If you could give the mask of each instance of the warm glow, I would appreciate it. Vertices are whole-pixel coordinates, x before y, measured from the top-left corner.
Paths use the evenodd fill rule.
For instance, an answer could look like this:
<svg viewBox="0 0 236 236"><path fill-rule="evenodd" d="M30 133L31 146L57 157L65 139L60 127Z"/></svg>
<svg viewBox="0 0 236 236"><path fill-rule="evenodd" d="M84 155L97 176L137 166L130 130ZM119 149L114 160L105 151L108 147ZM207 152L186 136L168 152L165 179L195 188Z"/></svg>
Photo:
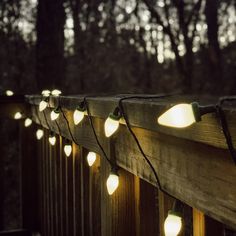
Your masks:
<svg viewBox="0 0 236 236"><path fill-rule="evenodd" d="M165 236L177 236L179 233L182 227L182 221L181 217L178 216L173 214L168 214L168 216L165 221L164 224L164 228Z"/></svg>
<svg viewBox="0 0 236 236"><path fill-rule="evenodd" d="M50 90L43 90L41 94L46 97L50 96L50 92L51 94Z"/></svg>
<svg viewBox="0 0 236 236"><path fill-rule="evenodd" d="M77 108L74 112L73 117L75 126L76 125L77 125L83 120L85 113L84 111L79 111Z"/></svg>
<svg viewBox="0 0 236 236"><path fill-rule="evenodd" d="M108 117L105 122L105 133L106 137L109 137L116 132L119 126L119 120L112 119L111 117Z"/></svg>
<svg viewBox="0 0 236 236"><path fill-rule="evenodd" d="M14 120L15 118L17 120L22 118L22 116L21 112L16 112L14 116Z"/></svg>
<svg viewBox="0 0 236 236"><path fill-rule="evenodd" d="M94 152L89 152L87 156L87 161L89 166L92 166L94 163L96 159L96 153Z"/></svg>
<svg viewBox="0 0 236 236"><path fill-rule="evenodd" d="M48 103L44 100L42 100L39 105L39 111L41 112L47 108Z"/></svg>
<svg viewBox="0 0 236 236"><path fill-rule="evenodd" d="M196 122L196 120L194 114L193 109L191 104L179 104L174 106L161 115L158 119L158 123L161 125L172 127L181 128L187 127Z"/></svg>
<svg viewBox="0 0 236 236"><path fill-rule="evenodd" d="M50 114L51 118L52 121L56 120L59 116L60 113L54 110L50 112L52 113Z"/></svg>
<svg viewBox="0 0 236 236"><path fill-rule="evenodd" d="M56 137L53 135L49 137L49 142L53 147L55 145L56 141Z"/></svg>
<svg viewBox="0 0 236 236"><path fill-rule="evenodd" d="M43 137L44 133L45 132L41 129L38 129L36 132L36 138L39 140Z"/></svg>
<svg viewBox="0 0 236 236"><path fill-rule="evenodd" d="M30 118L26 118L24 124L25 127L29 127L32 123L32 120Z"/></svg>
<svg viewBox="0 0 236 236"><path fill-rule="evenodd" d="M55 89L50 93L54 96L59 96L62 92L60 90L56 89Z"/></svg>
<svg viewBox="0 0 236 236"><path fill-rule="evenodd" d="M14 94L14 92L10 90L6 90L6 92L5 92L7 96L13 96Z"/></svg>
<svg viewBox="0 0 236 236"><path fill-rule="evenodd" d="M66 144L64 147L64 151L67 157L69 157L71 154L72 150L72 146L70 144Z"/></svg>
<svg viewBox="0 0 236 236"><path fill-rule="evenodd" d="M117 174L113 173L111 173L108 178L106 183L107 187L107 188L109 195L112 195L115 191L117 188L119 184L119 178Z"/></svg>

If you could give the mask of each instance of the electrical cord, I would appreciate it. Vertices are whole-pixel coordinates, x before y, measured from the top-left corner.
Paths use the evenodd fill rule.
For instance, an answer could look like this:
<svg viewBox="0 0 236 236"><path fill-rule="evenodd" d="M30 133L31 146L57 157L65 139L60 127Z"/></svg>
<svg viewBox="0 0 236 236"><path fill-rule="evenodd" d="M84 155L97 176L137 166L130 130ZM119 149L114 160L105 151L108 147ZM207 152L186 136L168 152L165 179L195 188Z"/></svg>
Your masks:
<svg viewBox="0 0 236 236"><path fill-rule="evenodd" d="M172 196L162 188L158 175L154 167L151 162L146 155L143 150L138 139L132 129L127 115L124 110L123 103L124 100L133 99L154 99L158 98L158 99L172 96L175 94L166 94L168 95L150 96L133 96L121 98L119 101L119 107L122 115L126 123L128 129L136 143L139 150L146 161L150 167L154 175L159 189L164 193L170 196Z"/></svg>

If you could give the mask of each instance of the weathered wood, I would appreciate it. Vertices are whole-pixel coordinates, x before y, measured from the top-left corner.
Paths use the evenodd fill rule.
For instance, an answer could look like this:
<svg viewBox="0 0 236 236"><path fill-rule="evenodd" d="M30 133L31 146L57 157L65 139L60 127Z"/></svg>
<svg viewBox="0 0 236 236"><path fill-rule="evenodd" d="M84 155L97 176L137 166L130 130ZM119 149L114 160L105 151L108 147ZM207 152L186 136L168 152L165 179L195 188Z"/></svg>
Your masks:
<svg viewBox="0 0 236 236"><path fill-rule="evenodd" d="M236 213L235 209L236 195L235 181L236 179L236 169L226 148L225 141L217 120L214 114L206 115L201 122L189 128L181 130L164 128L158 126L156 122L156 117L166 106L170 106L170 102L146 101L142 101L132 100L125 103L125 108L131 124L141 128L133 128L146 154L151 161L159 176L162 186L168 193L189 205L202 211L206 214L236 229ZM121 125L116 138L116 156L118 165L130 172L155 185L156 183L154 176L149 167L138 150L135 143L124 125ZM70 127L77 143L90 150L94 150L101 155L101 151L97 145L90 125L87 118L79 125L75 127L72 121L73 109L80 102L80 98L61 98L60 102L70 123ZM108 114L117 104L117 98L94 98L89 100L91 114L97 118L93 118L97 136L107 152L110 140L105 138L103 129L104 119ZM233 135L235 132L234 127L234 119L235 109L226 110L230 129ZM62 135L70 139L68 128L62 115L58 120ZM47 109L46 114L47 120L52 130L58 133L58 129L55 123L50 121L50 109ZM42 115L43 114L39 114L43 126L46 127L47 123ZM29 97L30 103L36 103L39 101L33 97ZM53 97L51 105L56 105L57 100ZM34 113L34 119L38 121L37 117Z"/></svg>

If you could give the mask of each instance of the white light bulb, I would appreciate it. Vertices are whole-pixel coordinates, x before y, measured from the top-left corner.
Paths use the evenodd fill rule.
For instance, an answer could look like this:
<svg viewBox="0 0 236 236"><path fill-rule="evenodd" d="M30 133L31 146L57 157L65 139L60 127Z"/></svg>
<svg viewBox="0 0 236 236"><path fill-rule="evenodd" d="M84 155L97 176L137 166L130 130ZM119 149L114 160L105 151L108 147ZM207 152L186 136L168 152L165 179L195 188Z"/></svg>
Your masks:
<svg viewBox="0 0 236 236"><path fill-rule="evenodd" d="M59 116L60 113L54 110L50 112L52 113L50 114L51 118L52 121L56 120Z"/></svg>
<svg viewBox="0 0 236 236"><path fill-rule="evenodd" d="M74 112L73 117L75 126L76 125L77 125L83 120L85 113L84 111L79 111L77 108Z"/></svg>
<svg viewBox="0 0 236 236"><path fill-rule="evenodd" d="M158 119L158 123L161 125L172 127L181 128L187 127L196 122L196 119L194 113L193 108L191 104L179 104L174 106L161 115Z"/></svg>
<svg viewBox="0 0 236 236"><path fill-rule="evenodd" d="M49 137L49 142L53 147L55 145L56 141L56 137L53 135Z"/></svg>
<svg viewBox="0 0 236 236"><path fill-rule="evenodd" d="M66 144L64 147L64 151L67 157L69 157L71 154L72 150L72 146L70 144Z"/></svg>
<svg viewBox="0 0 236 236"><path fill-rule="evenodd" d="M50 90L43 90L41 93L42 95L46 97L50 96L50 92L51 94Z"/></svg>
<svg viewBox="0 0 236 236"><path fill-rule="evenodd" d="M50 93L54 96L59 96L62 92L60 90L56 89L55 89Z"/></svg>
<svg viewBox="0 0 236 236"><path fill-rule="evenodd" d="M105 127L104 125L105 131L106 138L107 137L109 137L116 132L119 126L119 120L112 119L111 117L108 117L105 122Z"/></svg>
<svg viewBox="0 0 236 236"><path fill-rule="evenodd" d="M16 112L14 116L14 120L15 118L17 120L22 118L22 113L20 112Z"/></svg>
<svg viewBox="0 0 236 236"><path fill-rule="evenodd" d="M36 138L39 140L43 137L44 133L45 132L41 129L38 129L36 132Z"/></svg>
<svg viewBox="0 0 236 236"><path fill-rule="evenodd" d="M94 163L96 159L96 153L94 152L89 152L87 156L87 161L89 166L92 166Z"/></svg>
<svg viewBox="0 0 236 236"><path fill-rule="evenodd" d="M6 90L6 92L5 92L7 96L13 96L14 94L14 92L10 90Z"/></svg>
<svg viewBox="0 0 236 236"><path fill-rule="evenodd" d="M32 123L32 120L30 118L26 118L24 124L25 127L29 127Z"/></svg>
<svg viewBox="0 0 236 236"><path fill-rule="evenodd" d="M177 236L179 233L182 227L182 221L181 217L173 214L168 214L168 215L164 223L164 228L165 236Z"/></svg>
<svg viewBox="0 0 236 236"><path fill-rule="evenodd" d="M119 178L117 174L113 173L111 173L108 178L106 183L109 196L110 195L112 195L115 191L117 188L119 184Z"/></svg>
<svg viewBox="0 0 236 236"><path fill-rule="evenodd" d="M48 103L44 100L42 100L39 105L39 111L41 112L47 108Z"/></svg>

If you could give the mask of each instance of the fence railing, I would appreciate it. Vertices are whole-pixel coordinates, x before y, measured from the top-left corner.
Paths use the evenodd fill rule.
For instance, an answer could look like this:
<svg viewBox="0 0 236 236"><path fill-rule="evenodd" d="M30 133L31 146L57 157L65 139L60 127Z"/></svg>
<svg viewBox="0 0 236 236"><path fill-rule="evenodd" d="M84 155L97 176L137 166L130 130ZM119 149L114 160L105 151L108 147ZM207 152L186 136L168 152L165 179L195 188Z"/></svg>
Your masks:
<svg viewBox="0 0 236 236"><path fill-rule="evenodd" d="M30 225L44 235L164 235L163 224L168 212L173 204L173 197L185 202L184 213L185 226L181 235L192 235L196 236L207 235L223 235L225 225L230 228L236 229L236 168L231 158L216 113L208 114L204 116L202 121L185 129L175 129L163 127L157 124L157 117L170 106L176 103L185 101L190 102L198 99L178 97L156 99L128 99L123 102L124 110L134 133L146 155L152 164L158 175L161 186L165 193L158 191L155 175L138 148L137 144L127 128L126 123L122 118L120 127L114 138L106 138L104 134L104 121L117 105L122 95L114 97L86 97L87 104L94 127L93 131L88 115L77 127L73 121L73 112L84 98L79 96L55 97L50 97L49 106L42 112L37 111L42 96L26 96L26 103L30 109L25 109L24 114L34 120L38 124L28 128L23 128L22 149L24 166L25 186L23 190L23 206L25 214L25 226ZM94 130L100 143L111 160L116 162L119 167L120 186L112 196L108 195L106 188L106 181L110 171L110 167L103 154L94 135ZM234 144L235 143L236 111L233 107L226 107L225 112ZM88 151L97 152L97 158L95 164L90 168L87 163L86 158ZM51 120L50 113L56 106L60 106L62 113L56 121ZM63 148L68 139L72 144L72 153L68 158L64 153ZM44 135L41 140L36 141L35 132L39 127L43 127ZM50 145L48 141L51 131L57 135L55 146ZM201 99L199 103L206 104L215 103L215 99ZM13 110L6 112L11 112L23 109L15 105Z"/></svg>

